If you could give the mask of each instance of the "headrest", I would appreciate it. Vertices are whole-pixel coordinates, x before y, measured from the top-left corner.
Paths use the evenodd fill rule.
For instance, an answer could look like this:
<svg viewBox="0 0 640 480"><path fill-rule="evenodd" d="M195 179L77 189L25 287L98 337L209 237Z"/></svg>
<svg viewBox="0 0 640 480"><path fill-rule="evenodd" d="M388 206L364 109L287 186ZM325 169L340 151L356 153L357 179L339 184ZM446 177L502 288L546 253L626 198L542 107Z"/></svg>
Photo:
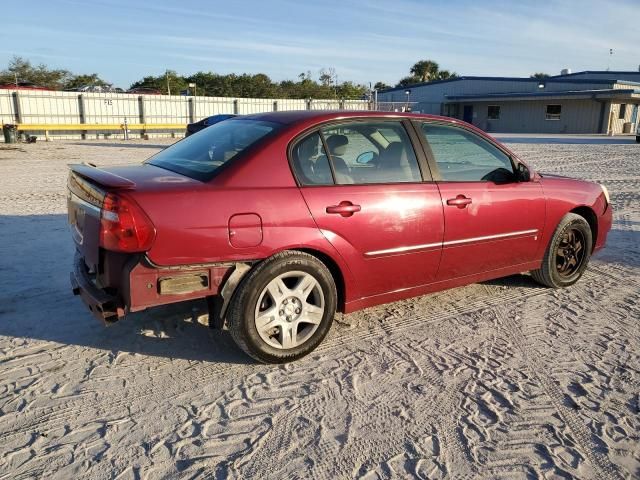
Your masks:
<svg viewBox="0 0 640 480"><path fill-rule="evenodd" d="M389 144L385 150L385 154L392 155L396 156L395 155L399 156L405 153L405 149L403 144L400 142L393 142Z"/></svg>
<svg viewBox="0 0 640 480"><path fill-rule="evenodd" d="M317 137L311 137L298 144L298 156L299 160L304 161L310 160L317 155L317 147L318 143L317 141Z"/></svg>
<svg viewBox="0 0 640 480"><path fill-rule="evenodd" d="M344 154L346 150L346 146L349 144L348 139L345 135L341 135L335 134L337 135L331 135L327 137L326 142L330 152L329 153L333 155L340 155Z"/></svg>

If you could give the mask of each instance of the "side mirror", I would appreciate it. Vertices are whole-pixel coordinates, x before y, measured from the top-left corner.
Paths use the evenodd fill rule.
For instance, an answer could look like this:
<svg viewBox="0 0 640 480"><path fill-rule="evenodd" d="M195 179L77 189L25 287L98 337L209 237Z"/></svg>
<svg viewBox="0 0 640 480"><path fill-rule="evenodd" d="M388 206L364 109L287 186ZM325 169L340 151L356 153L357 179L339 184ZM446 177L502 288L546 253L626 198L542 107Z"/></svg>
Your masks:
<svg viewBox="0 0 640 480"><path fill-rule="evenodd" d="M375 155L373 151L367 151L369 152L364 152L359 155L356 159L356 163L365 165L369 163L373 160Z"/></svg>
<svg viewBox="0 0 640 480"><path fill-rule="evenodd" d="M517 170L516 174L518 182L529 182L530 180L530 172L529 168L525 165L521 163L517 163Z"/></svg>

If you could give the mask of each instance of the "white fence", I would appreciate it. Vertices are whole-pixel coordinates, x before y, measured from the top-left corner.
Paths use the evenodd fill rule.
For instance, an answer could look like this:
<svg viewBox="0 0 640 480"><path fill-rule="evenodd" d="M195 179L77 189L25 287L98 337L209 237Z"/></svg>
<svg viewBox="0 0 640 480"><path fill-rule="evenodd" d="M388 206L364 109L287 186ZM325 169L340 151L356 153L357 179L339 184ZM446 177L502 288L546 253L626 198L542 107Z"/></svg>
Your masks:
<svg viewBox="0 0 640 480"><path fill-rule="evenodd" d="M219 114L247 114L271 111L328 109L363 110L373 109L371 103L365 100L275 99L153 95L146 95L111 93L90 93L0 89L0 121L4 124L79 125L78 130L57 131L51 130L48 136L62 138L79 138L84 132L86 136L110 134L95 129L88 133L81 128L82 125L127 124L187 124L208 116ZM182 134L183 130L149 130L151 136L162 136ZM120 133L113 133L113 137L119 137ZM38 135L45 132L29 132Z"/></svg>

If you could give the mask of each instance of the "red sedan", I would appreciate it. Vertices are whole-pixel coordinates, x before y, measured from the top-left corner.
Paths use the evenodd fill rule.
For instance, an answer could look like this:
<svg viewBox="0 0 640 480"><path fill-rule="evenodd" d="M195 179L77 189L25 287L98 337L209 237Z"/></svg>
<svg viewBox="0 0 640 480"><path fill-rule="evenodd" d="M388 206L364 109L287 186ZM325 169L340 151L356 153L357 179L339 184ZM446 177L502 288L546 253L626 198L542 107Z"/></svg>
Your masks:
<svg viewBox="0 0 640 480"><path fill-rule="evenodd" d="M77 253L71 279L74 294L79 294L95 315L109 323L147 307L206 297L210 311L210 323L222 329L225 322L238 345L251 356L263 362L284 362L302 357L314 349L327 334L336 311L345 312L480 281L530 271L537 282L553 288L570 286L582 276L592 253L604 247L613 216L606 188L595 183L536 173L508 149L471 125L452 119L415 114L299 111L267 113L240 117L211 126L167 148L140 165L101 169L84 165L72 165L68 183L68 212Z"/></svg>

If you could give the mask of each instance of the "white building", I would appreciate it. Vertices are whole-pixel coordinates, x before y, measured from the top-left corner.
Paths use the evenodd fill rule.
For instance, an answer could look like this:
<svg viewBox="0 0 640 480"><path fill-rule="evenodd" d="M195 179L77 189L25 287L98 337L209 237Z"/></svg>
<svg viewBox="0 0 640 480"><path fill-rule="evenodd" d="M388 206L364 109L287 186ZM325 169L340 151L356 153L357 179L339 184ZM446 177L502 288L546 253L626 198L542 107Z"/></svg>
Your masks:
<svg viewBox="0 0 640 480"><path fill-rule="evenodd" d="M407 87L398 87L378 92L378 102L409 102L413 111L450 116L464 120L486 131L528 133L610 133L617 134L634 132L639 119L638 110L640 102L640 72L586 71L555 76L540 80L533 78L487 77L465 76L454 79L415 84Z"/></svg>

